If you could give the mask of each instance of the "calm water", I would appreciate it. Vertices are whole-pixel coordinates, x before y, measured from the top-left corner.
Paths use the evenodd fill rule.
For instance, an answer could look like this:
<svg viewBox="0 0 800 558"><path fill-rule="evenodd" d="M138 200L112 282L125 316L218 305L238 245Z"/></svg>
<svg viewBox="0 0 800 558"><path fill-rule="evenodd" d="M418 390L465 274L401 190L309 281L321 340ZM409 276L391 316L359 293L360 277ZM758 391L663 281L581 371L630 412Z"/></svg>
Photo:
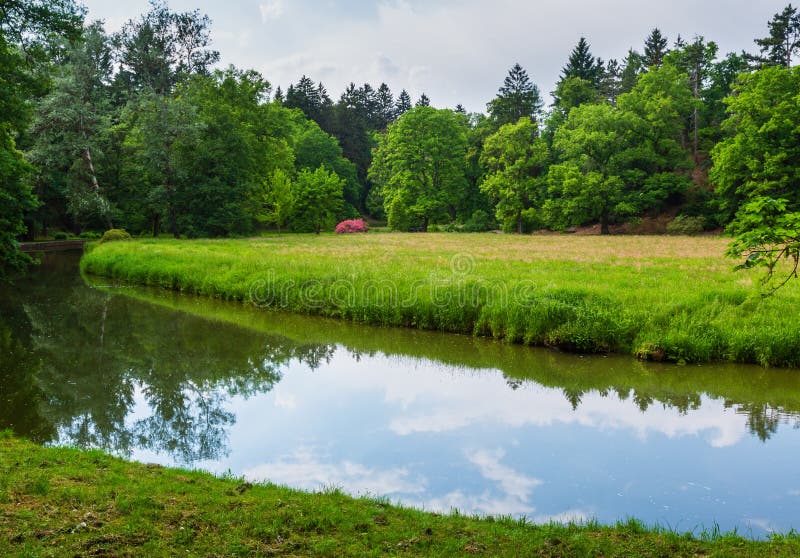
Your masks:
<svg viewBox="0 0 800 558"><path fill-rule="evenodd" d="M800 371L728 366L681 367L649 365L627 358L579 357L457 336L361 327L325 320L270 314L226 304L144 289L85 284L77 271L78 254L47 255L32 276L0 291L0 425L41 443L99 447L136 460L202 468L309 489L336 486L354 494L374 494L429 510L525 516L536 521L595 518L606 523L631 516L686 532L715 527L756 537L800 527Z"/></svg>

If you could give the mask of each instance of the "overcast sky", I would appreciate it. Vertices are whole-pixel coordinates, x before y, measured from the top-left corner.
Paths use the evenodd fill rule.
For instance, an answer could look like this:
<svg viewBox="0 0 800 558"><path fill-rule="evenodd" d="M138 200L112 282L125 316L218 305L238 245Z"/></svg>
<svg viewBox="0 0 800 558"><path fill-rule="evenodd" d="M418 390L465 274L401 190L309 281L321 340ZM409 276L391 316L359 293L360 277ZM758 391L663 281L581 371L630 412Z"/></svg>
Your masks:
<svg viewBox="0 0 800 558"><path fill-rule="evenodd" d="M395 95L405 87L415 101L425 91L437 107L453 107L460 102L470 111L484 111L511 66L519 61L545 94L551 92L572 47L583 34L590 42L595 56L623 59L629 47L640 48L651 28L658 27L673 41L679 34L688 39L698 34L719 43L721 53L755 49L753 39L767 34L767 21L788 3L784 0L560 0L544 2L533 0L250 0L200 1L172 0L169 6L175 11L198 9L212 18L214 47L221 52L222 64L259 70L274 86L286 87L304 74L324 83L335 101L348 82L388 83ZM147 0L83 0L89 9L89 19L105 19L107 31L116 31L127 20L147 10Z"/></svg>

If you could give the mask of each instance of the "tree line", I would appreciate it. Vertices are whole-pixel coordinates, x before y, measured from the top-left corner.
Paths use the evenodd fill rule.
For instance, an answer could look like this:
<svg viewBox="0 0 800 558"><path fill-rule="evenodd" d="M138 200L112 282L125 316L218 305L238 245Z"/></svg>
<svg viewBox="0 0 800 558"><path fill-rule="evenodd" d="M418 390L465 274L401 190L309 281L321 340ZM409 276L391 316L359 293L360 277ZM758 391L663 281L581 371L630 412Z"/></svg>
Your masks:
<svg viewBox="0 0 800 558"><path fill-rule="evenodd" d="M58 230L83 231L123 227L135 233L192 237L248 235L264 227L319 232L346 218L366 216L385 221L395 230L427 230L432 226L475 231L497 228L520 233L545 228L559 230L596 223L605 234L612 225L665 214L685 217L701 228L728 227L743 238L737 249L755 263L769 263L779 243L797 260L797 246L791 244L800 198L797 177L798 70L792 66L800 47L800 14L791 4L768 22L768 36L756 40L757 52L720 55L717 44L701 36L671 40L653 28L640 49L630 49L622 60L596 57L587 38L580 38L566 61L548 107L526 70L516 63L484 113L467 113L462 106L435 109L424 93L415 102L405 89L395 96L387 85L351 84L334 103L323 84L304 76L284 91L253 70L218 69L219 54L210 43L210 19L197 11L175 12L160 0L152 0L148 11L110 35L100 22L85 22L85 10L70 0L12 0L0 6L0 119L0 196L0 247L5 264L20 264L16 240Z"/></svg>

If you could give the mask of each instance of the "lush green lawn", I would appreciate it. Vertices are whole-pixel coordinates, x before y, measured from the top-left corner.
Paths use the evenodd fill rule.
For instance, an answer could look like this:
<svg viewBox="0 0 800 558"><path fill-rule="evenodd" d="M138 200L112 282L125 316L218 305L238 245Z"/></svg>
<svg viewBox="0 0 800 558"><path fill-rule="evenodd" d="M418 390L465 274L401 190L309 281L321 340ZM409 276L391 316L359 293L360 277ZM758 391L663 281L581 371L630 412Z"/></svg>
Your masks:
<svg viewBox="0 0 800 558"><path fill-rule="evenodd" d="M491 234L370 234L366 235L289 235L239 240L146 240L97 245L83 258L82 269L88 273L258 305L363 322L490 336L530 344L552 346L571 351L629 353L656 360L699 362L717 360L800 367L800 283L796 281L769 298L760 297L757 273L733 272L734 262L724 257L726 238L646 236L581 237L564 235L523 237Z"/></svg>
<svg viewBox="0 0 800 558"><path fill-rule="evenodd" d="M633 520L613 527L587 526L535 526L507 518L477 519L456 515L440 515L396 507L377 499L354 499L334 490L321 493L306 493L270 485L252 485L236 479L221 479L205 474L126 462L100 453L61 448L45 448L0 434L0 554L4 556L360 556L606 556L797 556L800 551L800 537L776 537L768 542L753 542L734 536L702 535L698 538L645 528Z"/></svg>

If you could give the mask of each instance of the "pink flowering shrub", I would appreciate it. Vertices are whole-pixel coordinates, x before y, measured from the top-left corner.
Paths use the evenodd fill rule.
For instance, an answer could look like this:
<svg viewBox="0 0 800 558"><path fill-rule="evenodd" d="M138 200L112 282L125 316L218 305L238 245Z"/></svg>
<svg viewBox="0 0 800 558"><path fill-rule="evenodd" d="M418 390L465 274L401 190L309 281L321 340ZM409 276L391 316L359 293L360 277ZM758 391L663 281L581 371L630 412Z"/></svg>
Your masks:
<svg viewBox="0 0 800 558"><path fill-rule="evenodd" d="M337 225L335 230L336 234L357 233L366 233L368 230L368 224L362 219L356 219L354 220L346 220L341 222Z"/></svg>

